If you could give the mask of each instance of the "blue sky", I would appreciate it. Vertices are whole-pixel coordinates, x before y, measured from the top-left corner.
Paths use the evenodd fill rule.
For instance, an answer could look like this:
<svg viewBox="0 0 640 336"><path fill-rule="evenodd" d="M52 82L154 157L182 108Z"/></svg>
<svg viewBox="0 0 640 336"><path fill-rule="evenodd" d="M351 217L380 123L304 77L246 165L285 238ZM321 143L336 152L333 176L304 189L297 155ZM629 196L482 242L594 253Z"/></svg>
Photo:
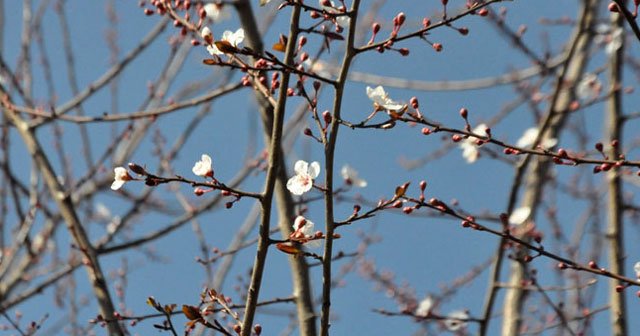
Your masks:
<svg viewBox="0 0 640 336"><path fill-rule="evenodd" d="M401 161L419 159L448 145L449 137L439 134L423 136L418 127L400 124L391 130L341 129L336 158L337 169L348 162L369 182L367 188L351 190L347 195L373 200L392 197L395 187L411 180L414 196L420 179L428 181L427 195L449 202L457 199L461 208L475 214L504 212L513 173L511 165L484 156L474 164L465 163L456 145L441 158L411 170L403 169ZM397 282L414 288L418 298L439 293L442 285L448 285L491 257L498 239L483 233L462 229L457 221L441 217L408 216L389 212L338 230L343 237L336 241L336 251L354 252L360 243L359 232L377 236L381 241L369 247L366 259L375 262L378 269L392 271ZM468 16L455 25L469 27L469 36L463 36L453 29L437 29L428 38L445 46L439 54L423 41L412 40L396 44L412 51L406 58L392 52L363 54L356 59L353 71L430 82L484 78L531 66L531 61L500 36L494 26L479 16ZM113 274L126 261L129 267L125 306L138 316L153 312L144 302L149 295L164 303L195 304L206 281L202 267L194 260L200 253L191 225L185 225L174 233L149 245L162 259L156 262L140 251L119 252L102 258L106 272ZM193 164L203 152L212 155L217 179L228 182L245 163L247 146L262 148L261 125L250 89L244 89L212 103L211 111L199 122L171 167L175 173L190 176ZM119 25L110 28L104 9L107 2L69 1L65 7L70 23L80 88L100 77L110 67L110 52L104 36L107 29L116 29L119 58L123 58L160 19L157 15L145 17L135 1L114 1ZM411 334L421 326L407 317L382 317L371 309L398 310L395 302L354 270L344 278L344 286L335 289L332 304L335 320L331 328L333 335L360 334ZM472 125L490 121L505 105L516 99L517 94L511 86L461 91L421 91L387 87L390 97L407 103L412 96L420 98L421 110L427 117L451 127L464 128L458 110L467 107ZM83 105L87 114L136 112L146 97L148 83L156 80L169 52L168 40L178 33L170 27L124 71L117 81L118 100L114 111L108 87L101 90ZM505 1L492 7L507 9L507 24L514 29L526 24L527 30L523 40L540 56L549 44L551 56L559 53L571 31L570 25L540 25L540 19L576 18L578 0ZM199 109L190 108L160 117L129 160L154 170L158 168L154 139L162 138L170 148ZM197 218L209 245L224 250L254 203L245 198L228 210L219 207ZM68 87L59 24L54 11L49 7L42 24L59 105L74 96ZM402 32L418 28L426 14L436 21L440 1L388 1L375 16L384 25L380 37L385 37L397 12L405 12L408 20ZM201 64L208 55L203 46L191 49L166 97L171 97L188 82L209 79L221 81L226 72ZM52 304L53 289L48 290L17 308L31 321L50 313L42 334L65 334L56 324L67 320L64 310ZM261 298L287 297L291 294L286 255L271 249ZM487 270L474 281L460 288L458 293L440 306L442 314L458 309L469 309L472 316L480 315L487 283ZM0 51L13 70L20 50L21 3L5 0L4 44ZM530 108L524 103L491 128L495 137L513 143L535 122ZM559 220L569 234L590 205L558 191L549 191L545 205L557 207ZM366 83L351 81L346 85L343 118L357 123L371 112L371 102L365 94ZM583 128L591 144L601 140L604 104L596 104L571 120L570 127ZM62 122L62 141L76 178L83 175L85 168L76 125ZM104 152L128 122L88 124L96 157ZM291 304L260 310L256 322L263 324L267 336L286 330ZM290 172L296 159L323 162L323 147L308 138L300 137L286 155ZM159 229L173 221L173 216L151 213L137 217L120 241ZM241 251L222 292L240 302L234 288L237 274L245 277L252 264L254 249ZM123 215L130 205L124 198L106 187L94 195L95 202L105 204L114 215ZM34 48L34 96L41 105L49 100L38 58L38 48ZM280 12L265 35L265 45L272 45L287 26L288 8ZM629 273L638 256L638 225L629 220L627 248ZM540 258L533 262L544 285L555 285L554 262ZM12 168L31 166L18 136L12 131ZM176 191L160 186L154 195L171 211L182 211L175 197ZM72 276L78 284L78 295L92 298L84 270L77 270ZM599 279L592 308L606 304L607 281ZM567 181L584 168L560 166L554 169L559 181ZM634 153L638 123L630 122L625 130L629 153ZM603 51L596 47L587 71L594 71L607 64ZM265 174L252 175L242 186L244 190L260 191ZM160 320L142 322L129 330L140 335L157 334L152 325ZM215 34L239 27L236 15L232 19L211 25ZM322 203L312 203L306 216L322 227ZM348 217L352 210L353 201L339 202L336 215L339 220ZM38 137L53 153L52 127L39 130ZM609 316L604 312L593 318L594 335L607 326ZM209 194L197 199L186 184L178 187L190 204L200 204ZM69 252L67 233L60 229L55 236L63 256ZM87 228L95 240L104 233L104 226L88 219ZM639 312L635 291L626 290L631 317ZM574 148L578 143L570 131L559 139L561 148ZM332 93L326 90L319 99L319 110L331 109ZM585 249L601 233L602 227L593 226L585 235ZM279 3L275 0L264 8L254 7L259 18L272 13ZM79 318L81 323L94 315L95 305L91 299ZM625 95L625 112L633 112L638 102L637 96ZM323 60L329 62L342 58L339 42ZM321 292L321 273L319 268L312 270L316 296ZM142 183L129 183L124 189L134 195L144 192ZM462 9L465 1L449 1L450 14ZM301 98L291 98L287 117L291 117ZM636 85L637 75L630 70L624 85ZM109 176L113 164L108 159L99 175ZM543 213L537 215L542 231L550 229ZM632 201L637 187L628 183L625 189ZM631 330L640 329L640 321L629 319ZM629 37L631 55L637 52L636 41ZM29 169L16 171L27 182ZM335 270L350 262L346 259L335 263ZM593 179L597 189L604 182L600 176ZM499 317L492 325L492 334L498 331ZM320 43L310 38L309 51ZM242 75L234 73L231 80L238 81ZM185 320L176 316L179 327ZM311 191L311 197L320 195L319 191ZM548 84L541 91L549 94Z"/></svg>

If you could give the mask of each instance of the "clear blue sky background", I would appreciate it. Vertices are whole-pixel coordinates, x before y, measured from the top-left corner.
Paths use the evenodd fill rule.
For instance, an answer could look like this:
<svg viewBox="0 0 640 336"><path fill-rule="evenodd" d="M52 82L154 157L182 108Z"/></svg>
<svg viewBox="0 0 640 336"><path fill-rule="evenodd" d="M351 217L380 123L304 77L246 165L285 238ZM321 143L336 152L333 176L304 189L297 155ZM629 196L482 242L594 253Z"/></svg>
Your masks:
<svg viewBox="0 0 640 336"><path fill-rule="evenodd" d="M411 180L414 195L422 178L430 183L426 195L448 201L456 199L464 210L478 214L485 212L496 214L505 210L513 169L503 162L484 157L472 165L465 163L457 146L441 159L407 172L399 163L403 159L418 159L448 144L441 135L421 136L419 127L399 125L389 131L341 129L336 162L339 167L348 162L370 183L366 189L354 189L349 195L361 195L370 200L391 197L396 186ZM381 270L393 271L397 283L414 287L419 298L434 293L491 257L498 240L493 236L460 228L458 221L387 213L339 230L343 238L336 241L336 251L354 252L357 247L359 230L382 238L369 249L367 257ZM501 37L486 19L470 15L455 25L469 27L470 33L465 37L450 29L437 29L428 39L445 45L442 53L435 53L428 44L415 40L396 44L412 51L407 58L394 53L368 53L357 58L354 70L379 75L426 81L476 79L531 66L531 62ZM137 316L153 312L144 302L149 295L164 303L196 304L205 279L202 267L193 260L200 252L189 224L177 232L152 244L153 249L167 261L153 262L140 252L104 256L105 271L113 272L126 257L129 267L126 304ZM213 157L217 178L227 182L243 164L250 131L262 142L260 124L250 90L246 89L216 101L211 112L193 133L172 167L176 172L190 177L192 164L205 152ZM420 328L413 320L403 317L384 317L371 311L375 308L398 310L394 302L354 271L344 279L344 288L334 289L332 304L335 320L332 326L333 335L406 335ZM485 90L426 92L387 88L392 98L405 101L416 95L420 100L422 113L451 127L464 127L457 110L467 106L472 124L489 121L503 106L517 97L509 85ZM104 37L109 25L104 13L105 1L68 1L66 11L70 20L80 88L96 79L109 67L110 52ZM100 91L84 105L87 114L135 112L146 96L148 82L154 81L170 50L166 41L178 32L171 28L126 69L119 79L117 111L112 111L108 88ZM509 27L528 26L524 39L539 56L548 42L552 56L559 53L570 32L570 27L539 25L539 19L575 18L578 1L560 0L517 1L492 6L506 8ZM118 16L117 39L121 59L158 22L159 16L145 17L135 0L116 0L115 5ZM245 198L231 210L217 209L198 218L209 244L224 249L254 203ZM43 20L47 49L58 91L58 104L73 96L66 84L66 70L57 16L49 9ZM383 25L382 38L391 26L391 20L400 10L407 14L406 32L420 26L423 16L430 16L435 22L440 1L389 1L376 16ZM52 315L43 326L44 335L62 334L67 318L62 308L54 306L50 289L19 307L27 320L39 320L45 313ZM286 255L271 249L261 299L291 295ZM438 308L443 313L466 307L472 316L480 315L487 283L487 271ZM7 0L1 53L14 69L19 51L21 3ZM534 121L531 110L524 104L492 128L494 136L514 143ZM168 98L186 82L221 75L200 62L208 54L202 47L193 49L181 70L178 83L169 89ZM359 122L371 112L371 103L365 95L366 83L350 82L346 87L344 119ZM198 110L192 107L158 119L151 133L160 131L170 146ZM554 193L548 198L557 198L558 216L562 225L571 228L589 204ZM263 309L255 321L263 325L267 336L285 329L288 321L283 308L293 308L293 304ZM74 163L74 177L84 174L76 126L62 122L65 150ZM314 142L302 138L288 155L288 170L298 158L323 161L321 146ZM94 152L101 153L111 143L114 129L121 130L124 124L90 124ZM254 249L242 251L222 292L236 300L235 274L246 275L252 264ZM127 232L133 238L171 223L170 216L148 215L137 218L135 228ZM593 144L601 139L603 105L598 105L585 111L584 123ZM159 161L154 157L152 137L148 136L130 160L156 170ZM107 188L96 195L96 200L107 205L116 216L129 209L124 199ZM82 310L81 321L91 318L95 308L84 270L80 269L73 274L81 293L92 299L89 307ZM285 29L290 10L283 10L265 36L265 45L270 46ZM629 226L627 241L629 270L639 258L637 226ZM24 166L23 177L28 177L30 165L14 132L12 167ZM628 290L631 330L640 330L638 299ZM34 95L41 104L48 100L40 69L36 66ZM140 335L157 335L152 325L160 320L143 322L129 330ZM211 26L217 37L225 29L236 29L239 24L235 14L231 19ZM168 209L180 210L172 191L164 188L155 196L166 201ZM607 281L599 280L594 308L606 304ZM322 205L312 204L307 217L322 228ZM606 64L603 52L595 49L596 54L588 66L592 71ZM252 177L242 188L256 192L261 188L263 175ZM352 210L352 201L338 204L337 218L346 218ZM595 330L607 327L608 313L601 313L594 318ZM561 180L575 174L576 168L559 167L555 170ZM320 101L320 110L330 109L332 94L325 90ZM532 265L546 272L556 263L538 258ZM104 228L96 223L88 223L88 229L95 239L104 233ZM37 134L50 150L52 132L49 127ZM626 95L625 112L631 112L638 102L637 96ZM68 251L66 231L56 233L61 251ZM276 9L278 0L266 7L254 8L259 17ZM571 148L576 144L574 136L560 138L560 147ZM187 185L179 188L195 205L203 200L193 196ZM134 194L142 192L144 185L130 183L124 189ZM312 272L317 295L321 284L320 268ZM457 13L465 1L450 1L450 13ZM340 59L338 43L324 60ZM545 272L540 285L553 284L553 273ZM624 131L630 139L635 139L635 124ZM629 72L626 85L636 85L637 79ZM541 228L548 228L544 214L538 214ZM293 98L288 105L292 112L301 99ZM106 161L104 175L111 174L111 163ZM632 200L636 187L632 185L626 188ZM35 47L32 59L38 63L39 53ZM335 262L336 271L349 261ZM496 333L499 319L491 325ZM179 327L185 319L176 317Z"/></svg>

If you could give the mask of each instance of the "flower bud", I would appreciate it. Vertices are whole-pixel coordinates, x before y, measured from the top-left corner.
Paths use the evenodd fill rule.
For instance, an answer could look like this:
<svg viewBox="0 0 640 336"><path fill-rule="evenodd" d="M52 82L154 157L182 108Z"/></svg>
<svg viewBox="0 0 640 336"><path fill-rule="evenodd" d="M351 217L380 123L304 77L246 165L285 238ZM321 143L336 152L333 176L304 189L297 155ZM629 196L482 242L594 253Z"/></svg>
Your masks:
<svg viewBox="0 0 640 336"><path fill-rule="evenodd" d="M419 108L419 103L418 98L414 96L410 100L410 104L412 108L417 109Z"/></svg>
<svg viewBox="0 0 640 336"><path fill-rule="evenodd" d="M599 142L595 144L595 149L600 152L604 151L603 150L603 144L600 142Z"/></svg>
<svg viewBox="0 0 640 336"><path fill-rule="evenodd" d="M401 26L405 22L406 18L405 14L402 12L400 12L396 17L397 26Z"/></svg>
<svg viewBox="0 0 640 336"><path fill-rule="evenodd" d="M330 112L328 111L324 111L322 114L323 119L326 124L331 124L332 120L332 116Z"/></svg>
<svg viewBox="0 0 640 336"><path fill-rule="evenodd" d="M147 173L145 169L139 165L138 165L134 163L129 163L128 166L129 169L135 173L139 175L147 175Z"/></svg>
<svg viewBox="0 0 640 336"><path fill-rule="evenodd" d="M380 30L381 29L381 25L377 22L375 22L372 24L372 28L373 34L377 34Z"/></svg>

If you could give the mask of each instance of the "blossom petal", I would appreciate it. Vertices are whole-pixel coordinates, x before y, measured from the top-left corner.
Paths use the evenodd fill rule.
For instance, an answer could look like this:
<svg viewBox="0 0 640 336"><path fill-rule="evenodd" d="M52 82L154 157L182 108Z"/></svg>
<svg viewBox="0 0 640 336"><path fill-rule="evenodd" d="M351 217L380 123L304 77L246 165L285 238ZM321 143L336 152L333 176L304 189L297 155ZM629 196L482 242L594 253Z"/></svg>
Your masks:
<svg viewBox="0 0 640 336"><path fill-rule="evenodd" d="M430 295L420 302L415 312L415 315L419 316L426 317L429 315L434 304L433 300Z"/></svg>
<svg viewBox="0 0 640 336"><path fill-rule="evenodd" d="M531 208L529 207L520 207L512 212L509 218L509 223L517 225L519 225L525 222L530 216L531 212Z"/></svg>
<svg viewBox="0 0 640 336"><path fill-rule="evenodd" d="M298 160L294 165L294 172L299 175L302 174L307 174L308 169L308 165L309 166L307 162L303 160Z"/></svg>
<svg viewBox="0 0 640 336"><path fill-rule="evenodd" d="M114 180L111 186L112 191L113 190L117 190L121 188L126 182L127 181L121 180Z"/></svg>
<svg viewBox="0 0 640 336"><path fill-rule="evenodd" d="M312 162L308 169L308 172L307 172L310 178L315 179L319 174L321 169L319 164L317 161L313 161L315 162Z"/></svg>

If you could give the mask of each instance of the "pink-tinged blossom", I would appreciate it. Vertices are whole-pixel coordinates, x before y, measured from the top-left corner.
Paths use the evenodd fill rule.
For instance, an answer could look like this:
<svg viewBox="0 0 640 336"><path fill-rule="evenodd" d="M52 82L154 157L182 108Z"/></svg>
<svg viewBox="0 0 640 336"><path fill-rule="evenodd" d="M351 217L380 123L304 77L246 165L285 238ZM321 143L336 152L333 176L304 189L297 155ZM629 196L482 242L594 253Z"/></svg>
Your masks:
<svg viewBox="0 0 640 336"><path fill-rule="evenodd" d="M597 75L592 73L588 73L583 75L581 79L576 86L576 95L580 100L585 101L589 99L596 98L600 93L602 89L602 84L599 79Z"/></svg>
<svg viewBox="0 0 640 336"><path fill-rule="evenodd" d="M602 23L595 26L595 31L594 42L599 45L604 45L604 50L606 54L611 55L622 47L622 44L624 36L624 30L621 28L616 28L614 29L611 25Z"/></svg>
<svg viewBox="0 0 640 336"><path fill-rule="evenodd" d="M377 108L392 111L396 111L404 109L405 106L406 105L395 101L388 97L388 94L381 85L374 88L367 86L366 91L367 96L374 102L374 106Z"/></svg>
<svg viewBox="0 0 640 336"><path fill-rule="evenodd" d="M113 190L117 190L121 188L126 182L131 180L133 179L129 174L127 170L123 167L117 167L115 168L114 169L114 180L111 186L112 191Z"/></svg>
<svg viewBox="0 0 640 336"><path fill-rule="evenodd" d="M206 26L200 31L201 36L207 45L211 45L213 42L213 34L211 30L207 27Z"/></svg>
<svg viewBox="0 0 640 336"><path fill-rule="evenodd" d="M539 131L537 127L533 127L526 130L520 139L517 141L516 146L520 148L527 148L531 147L534 143L538 136ZM557 144L557 139L553 138L544 139L540 145L544 148L551 148Z"/></svg>
<svg viewBox="0 0 640 336"><path fill-rule="evenodd" d="M362 188L367 186L367 181L359 177L359 173L349 165L344 165L341 169L341 175L347 184Z"/></svg>
<svg viewBox="0 0 640 336"><path fill-rule="evenodd" d="M193 167L192 170L195 175L203 177L213 177L212 160L210 156L206 154L202 154L201 159L201 160L196 162Z"/></svg>
<svg viewBox="0 0 640 336"><path fill-rule="evenodd" d="M473 137L469 137L461 141L459 145L463 152L462 155L465 160L470 164L475 162L480 156L478 145L476 144L477 138ZM477 126L473 129L472 133L479 135L484 135L487 128L488 128L486 124L482 123Z"/></svg>
<svg viewBox="0 0 640 336"><path fill-rule="evenodd" d="M301 195L308 191L312 188L313 184L313 180L319 175L320 171L320 166L318 162L314 161L309 165L306 161L300 160L295 163L294 168L296 175L290 178L287 183L287 189L295 195Z"/></svg>
<svg viewBox="0 0 640 336"><path fill-rule="evenodd" d="M236 47L243 41L245 37L245 33L243 29L239 28L236 32L229 31L225 31L222 36L221 41L227 41L231 46ZM207 46L208 52L212 55L223 55L224 53L216 47L217 46L213 43Z"/></svg>
<svg viewBox="0 0 640 336"><path fill-rule="evenodd" d="M297 216L294 221L293 228L294 232L292 234L296 241L303 242L305 247L315 248L319 247L321 244L319 240L310 240L315 236L314 223L302 216Z"/></svg>
<svg viewBox="0 0 640 336"><path fill-rule="evenodd" d="M446 320L444 322L447 329L454 332L464 328L467 326L467 321L469 318L469 314L464 310L459 310L452 312L448 315Z"/></svg>

